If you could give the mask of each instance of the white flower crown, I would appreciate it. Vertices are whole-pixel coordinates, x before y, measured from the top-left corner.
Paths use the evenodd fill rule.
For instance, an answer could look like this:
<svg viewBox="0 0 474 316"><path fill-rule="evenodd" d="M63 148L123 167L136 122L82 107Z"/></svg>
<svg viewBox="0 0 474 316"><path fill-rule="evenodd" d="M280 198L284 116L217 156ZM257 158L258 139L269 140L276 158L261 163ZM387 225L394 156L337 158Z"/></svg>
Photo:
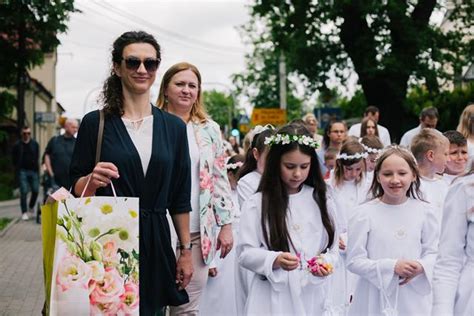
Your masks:
<svg viewBox="0 0 474 316"><path fill-rule="evenodd" d="M254 136L257 135L266 130L274 130L274 129L273 125L269 124L267 124L263 126L261 125L256 125L253 129L253 134Z"/></svg>
<svg viewBox="0 0 474 316"><path fill-rule="evenodd" d="M277 134L269 137L266 137L265 140L264 144L269 146L276 145L284 145L289 144L292 142L297 142L298 144L308 146L312 148L318 148L318 144L312 137L304 135L295 135L281 134Z"/></svg>
<svg viewBox="0 0 474 316"><path fill-rule="evenodd" d="M346 153L338 154L336 157L336 159L349 160L354 160L363 158L367 158L368 154L369 153L363 152L365 153L358 153L351 155L347 155Z"/></svg>
<svg viewBox="0 0 474 316"><path fill-rule="evenodd" d="M367 153L372 154L380 154L382 151L382 149L378 149L367 146L366 145L361 143L362 147L363 146Z"/></svg>
<svg viewBox="0 0 474 316"><path fill-rule="evenodd" d="M243 162L239 161L235 163L226 164L226 166L225 164L226 169L233 169L231 170L239 168L243 165Z"/></svg>

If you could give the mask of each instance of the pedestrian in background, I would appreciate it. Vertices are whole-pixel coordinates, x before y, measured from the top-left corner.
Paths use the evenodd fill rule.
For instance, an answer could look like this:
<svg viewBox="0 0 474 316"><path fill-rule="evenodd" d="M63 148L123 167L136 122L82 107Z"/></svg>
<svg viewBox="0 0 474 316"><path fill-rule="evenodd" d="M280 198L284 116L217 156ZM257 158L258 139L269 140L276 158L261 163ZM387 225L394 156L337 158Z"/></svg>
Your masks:
<svg viewBox="0 0 474 316"><path fill-rule="evenodd" d="M364 114L364 118L370 118L375 121L377 125L380 139L385 147L390 145L391 143L390 133L389 133L388 129L378 123L380 118L380 113L379 109L375 106L368 106L365 110ZM348 136L354 136L358 138L363 136L360 134L361 130L361 123L358 123L351 126L348 132Z"/></svg>
<svg viewBox="0 0 474 316"><path fill-rule="evenodd" d="M67 119L64 125L65 133L62 135L52 137L49 142L45 150L44 162L46 167L46 170L52 182L49 186L55 188L63 187L69 190L71 186L71 183L69 175L69 170L72 156L76 140L75 136L78 129L78 121L75 119Z"/></svg>
<svg viewBox="0 0 474 316"><path fill-rule="evenodd" d="M410 148L412 140L423 128L429 128L436 129L439 117L438 110L433 107L429 107L422 110L419 119L420 125L406 132L401 138L400 145L405 147Z"/></svg>
<svg viewBox="0 0 474 316"><path fill-rule="evenodd" d="M191 159L191 210L190 226L194 274L187 290L190 297L190 302L170 309L171 315L198 315L199 311L200 296L207 282L209 265L213 260L217 250L221 250L220 257L224 258L231 250L233 246L232 226L233 216L233 206L230 187L225 166L226 157L219 125L210 119L204 108L201 87L202 82L200 73L196 66L185 62L181 62L170 67L166 72L163 77L157 102L158 107L179 117L186 125L189 148L189 155Z"/></svg>
<svg viewBox="0 0 474 316"><path fill-rule="evenodd" d="M17 177L19 181L20 191L20 201L22 216L22 220L29 220L28 211L32 215L34 211L34 207L38 196L39 188L39 145L31 136L31 129L27 126L23 126L21 133L21 139L15 143L12 149L12 157ZM31 189L31 194L29 204L27 209L27 196Z"/></svg>
<svg viewBox="0 0 474 316"><path fill-rule="evenodd" d="M113 44L110 76L105 80L102 92L103 109L105 116L100 162L95 166L96 147L100 116L99 111L90 112L83 118L79 131L71 163L71 178L75 195L79 197L83 191L86 196L113 196L111 185L112 179L117 196L139 197L140 208L139 213L139 267L140 315L163 315L165 306L182 304L188 302L188 296L185 289L192 275L189 228L190 194L190 167L185 126L178 118L155 107L150 103L150 89L155 79L157 70L161 60L161 51L159 45L153 36L141 31L123 33ZM182 248L177 261L170 243L170 233L166 215L167 210L171 214Z"/></svg>

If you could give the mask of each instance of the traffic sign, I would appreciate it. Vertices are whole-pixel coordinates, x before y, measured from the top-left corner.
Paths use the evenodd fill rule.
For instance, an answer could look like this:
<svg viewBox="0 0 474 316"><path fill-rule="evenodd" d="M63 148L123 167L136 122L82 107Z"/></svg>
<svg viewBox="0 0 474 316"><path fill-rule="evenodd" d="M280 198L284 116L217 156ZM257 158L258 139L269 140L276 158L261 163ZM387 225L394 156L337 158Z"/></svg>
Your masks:
<svg viewBox="0 0 474 316"><path fill-rule="evenodd" d="M35 112L35 122L42 123L55 123L56 121L56 113L54 112Z"/></svg>
<svg viewBox="0 0 474 316"><path fill-rule="evenodd" d="M271 124L275 126L287 124L287 115L286 110L277 108L254 108L252 112L251 120L253 125L262 125Z"/></svg>

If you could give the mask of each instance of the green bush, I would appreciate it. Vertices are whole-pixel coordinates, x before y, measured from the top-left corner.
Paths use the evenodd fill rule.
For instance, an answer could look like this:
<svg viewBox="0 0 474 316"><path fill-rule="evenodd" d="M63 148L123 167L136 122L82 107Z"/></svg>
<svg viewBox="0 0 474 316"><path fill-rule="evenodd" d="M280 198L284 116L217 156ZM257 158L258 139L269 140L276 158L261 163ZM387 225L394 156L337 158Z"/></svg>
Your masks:
<svg viewBox="0 0 474 316"><path fill-rule="evenodd" d="M14 181L15 177L14 175L13 166L10 157L1 157L0 160L0 201L12 199L13 197Z"/></svg>

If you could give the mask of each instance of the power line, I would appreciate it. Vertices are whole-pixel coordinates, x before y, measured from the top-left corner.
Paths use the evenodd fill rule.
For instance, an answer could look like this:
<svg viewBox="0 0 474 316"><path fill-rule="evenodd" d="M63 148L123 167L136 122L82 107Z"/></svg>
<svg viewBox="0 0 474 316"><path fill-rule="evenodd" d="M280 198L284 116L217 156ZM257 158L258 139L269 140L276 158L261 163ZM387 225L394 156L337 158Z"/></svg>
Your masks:
<svg viewBox="0 0 474 316"><path fill-rule="evenodd" d="M127 24L128 25L132 25L133 29L137 27L137 25L142 28L155 31L155 29L159 27L146 21L142 19L137 18L133 18L128 17L121 13L113 12L112 13L122 18L119 20L113 16L107 15L89 6L87 6L81 3L79 8L84 12L91 12L106 18L121 25ZM231 51L224 51L220 49L204 46L201 44L194 43L197 41L191 41L185 39L181 36L172 36L164 32L162 35L170 41L183 45L195 48L215 54L242 54L241 52ZM109 7L105 7L99 3L103 7L109 11L117 11L116 9ZM135 20L141 20L144 22L138 22Z"/></svg>
<svg viewBox="0 0 474 316"><path fill-rule="evenodd" d="M212 43L203 41L178 33L166 29L161 26L152 23L138 16L132 14L128 12L122 10L112 5L106 1L99 1L95 0L94 3L106 9L112 10L123 17L127 17L134 20L138 20L142 23L154 29L156 29L173 37L177 37L187 41L193 42L199 45L206 47L213 47L216 49L224 50L230 53L235 53L236 50L241 50L241 48L231 46L219 45Z"/></svg>

